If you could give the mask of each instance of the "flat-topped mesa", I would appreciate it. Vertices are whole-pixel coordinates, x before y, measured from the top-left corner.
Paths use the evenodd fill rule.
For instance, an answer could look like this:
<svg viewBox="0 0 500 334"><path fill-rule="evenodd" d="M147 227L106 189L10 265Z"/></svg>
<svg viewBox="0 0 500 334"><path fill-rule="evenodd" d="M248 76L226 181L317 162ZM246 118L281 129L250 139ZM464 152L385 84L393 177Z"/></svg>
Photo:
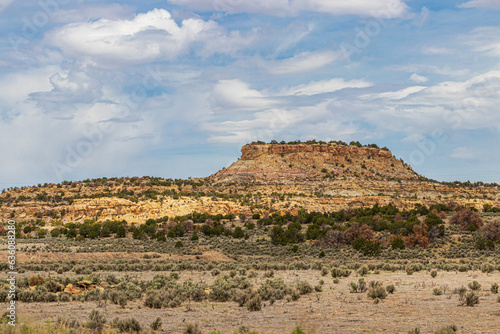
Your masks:
<svg viewBox="0 0 500 334"><path fill-rule="evenodd" d="M247 144L241 148L242 155L241 159L246 160L252 160L263 154L271 155L276 154L309 153L311 152L326 153L336 156L354 156L379 157L388 159L392 157L392 153L390 151L376 148L340 145L332 144L334 145L322 144L298 144L294 145L288 144Z"/></svg>
<svg viewBox="0 0 500 334"><path fill-rule="evenodd" d="M249 144L242 147L242 155L240 159L229 167L209 177L217 182L245 182L298 184L313 181L329 181L341 179L371 179L375 180L396 179L416 179L420 176L414 172L409 165L395 158L389 150L372 147L361 147L353 145L340 145L329 143L331 144Z"/></svg>

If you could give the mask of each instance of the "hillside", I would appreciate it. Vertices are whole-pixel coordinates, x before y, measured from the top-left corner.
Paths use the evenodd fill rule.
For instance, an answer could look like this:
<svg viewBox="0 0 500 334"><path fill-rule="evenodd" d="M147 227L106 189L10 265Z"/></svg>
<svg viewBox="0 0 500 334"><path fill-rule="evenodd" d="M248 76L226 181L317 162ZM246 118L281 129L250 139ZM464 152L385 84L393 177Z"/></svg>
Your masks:
<svg viewBox="0 0 500 334"><path fill-rule="evenodd" d="M228 168L221 171L210 177L217 182L250 182L261 184L277 183L288 185L294 185L340 178L346 180L360 179L381 180L393 179L410 180L416 180L420 178L418 174L413 171L411 167L400 160L395 158L389 150L369 147L360 147L352 145L347 146L335 144L298 144L294 145L286 144L252 144L246 145L241 149L242 157Z"/></svg>
<svg viewBox="0 0 500 334"><path fill-rule="evenodd" d="M241 158L230 166L206 178L183 180L162 179L154 177L104 178L57 184L48 184L6 191L0 194L0 219L5 222L9 217L24 221L41 219L47 222L58 221L66 222L93 219L98 221L124 219L129 222L142 223L150 218L171 217L189 214L194 211L212 214L236 214L271 213L277 211L294 213L300 210L326 212L342 209L391 204L403 209L413 208L417 204L429 205L452 202L462 205L473 206L481 210L485 204L500 207L499 189L498 185L449 185L430 181L420 176L407 164L393 156L389 150L375 147L363 147L333 143L311 144L268 144L258 143L243 146Z"/></svg>

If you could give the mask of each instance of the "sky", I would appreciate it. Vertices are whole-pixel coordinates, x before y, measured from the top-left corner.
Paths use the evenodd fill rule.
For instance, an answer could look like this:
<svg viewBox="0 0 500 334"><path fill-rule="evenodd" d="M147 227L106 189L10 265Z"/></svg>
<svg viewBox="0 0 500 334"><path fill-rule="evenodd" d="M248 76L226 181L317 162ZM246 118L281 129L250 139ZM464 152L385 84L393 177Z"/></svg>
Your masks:
<svg viewBox="0 0 500 334"><path fill-rule="evenodd" d="M355 141L387 147L421 174L440 181L467 180L500 183L500 4L497 0L447 1L411 0L140 0L115 1L99 0L0 0L0 188L103 177L148 175L169 178L205 177L239 159L241 146L254 141L332 140Z"/></svg>

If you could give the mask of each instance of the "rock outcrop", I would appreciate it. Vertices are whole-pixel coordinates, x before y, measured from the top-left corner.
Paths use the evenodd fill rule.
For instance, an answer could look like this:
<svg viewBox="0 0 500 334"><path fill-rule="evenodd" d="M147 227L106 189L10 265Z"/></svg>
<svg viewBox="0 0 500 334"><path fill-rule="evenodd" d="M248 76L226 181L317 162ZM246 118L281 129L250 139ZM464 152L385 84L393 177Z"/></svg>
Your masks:
<svg viewBox="0 0 500 334"><path fill-rule="evenodd" d="M391 179L414 180L419 178L418 174L414 172L410 166L395 158L390 151L384 149L330 144L315 144L311 145L301 144L294 145L268 144L248 144L241 149L242 155L240 159L227 168L209 177L216 182L250 182L262 184L270 183L291 184L300 184L306 182L338 179L366 179L378 180Z"/></svg>

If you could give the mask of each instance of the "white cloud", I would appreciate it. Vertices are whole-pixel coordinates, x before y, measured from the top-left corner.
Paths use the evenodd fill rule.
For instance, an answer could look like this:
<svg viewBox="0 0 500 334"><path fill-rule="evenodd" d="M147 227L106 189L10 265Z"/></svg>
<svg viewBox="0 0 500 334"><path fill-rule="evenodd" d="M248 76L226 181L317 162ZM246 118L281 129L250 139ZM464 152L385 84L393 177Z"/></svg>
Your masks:
<svg viewBox="0 0 500 334"><path fill-rule="evenodd" d="M360 0L342 1L320 0L297 0L293 1L283 0L256 0L252 1L236 0L169 0L170 3L185 6L194 10L205 11L222 11L231 14L244 13L259 14L275 16L293 16L297 15L302 11L323 13L331 15L357 15L367 17L375 17L390 18L399 17L406 13L407 7L403 1L399 0L390 1L380 0Z"/></svg>
<svg viewBox="0 0 500 334"><path fill-rule="evenodd" d="M115 20L103 19L91 22L69 24L49 33L47 39L49 43L62 49L65 54L80 58L87 58L91 63L111 66L157 60L172 60L189 51L190 46L196 43L203 44L198 54L205 56L218 52L229 53L247 42L236 31L227 37L224 30L215 21L204 21L200 19L184 19L179 27L168 11L161 9L155 9L145 13L139 14L131 20L119 19Z"/></svg>
<svg viewBox="0 0 500 334"><path fill-rule="evenodd" d="M459 5L459 8L473 8L477 7L491 9L500 9L500 2L497 0L473 0Z"/></svg>
<svg viewBox="0 0 500 334"><path fill-rule="evenodd" d="M385 92L381 93L364 95L362 98L367 99L381 99L396 100L400 100L406 98L411 95L422 91L423 90L427 88L428 87L422 86L411 86L413 87L408 87L404 89L396 91Z"/></svg>
<svg viewBox="0 0 500 334"><path fill-rule="evenodd" d="M342 59L340 53L329 51L320 51L316 52L304 52L287 59L271 61L265 64L268 70L272 74L290 74L311 71L325 66L335 61Z"/></svg>
<svg viewBox="0 0 500 334"><path fill-rule="evenodd" d="M127 5L115 4L103 5L93 5L83 6L77 9L66 9L62 8L54 14L54 15L51 19L57 22L66 23L85 22L98 20L104 18L108 20L117 20L129 18L133 18L135 15L134 9Z"/></svg>
<svg viewBox="0 0 500 334"><path fill-rule="evenodd" d="M3 106L10 105L23 101L29 98L30 94L38 92L50 91L52 88L50 81L50 76L60 69L51 65L49 67L34 69L7 74L0 77L0 98L3 102Z"/></svg>
<svg viewBox="0 0 500 334"><path fill-rule="evenodd" d="M474 51L479 52L486 53L492 56L496 57L500 57L500 27L480 27L473 30L470 35L464 37L465 43L472 46Z"/></svg>
<svg viewBox="0 0 500 334"><path fill-rule="evenodd" d="M334 79L319 81L314 81L308 84L292 87L281 91L281 95L304 95L308 96L313 95L332 92L347 88L364 88L372 86L372 84L368 82L361 80L356 80L346 81L341 78L334 78Z"/></svg>
<svg viewBox="0 0 500 334"><path fill-rule="evenodd" d="M410 77L410 80L417 83L423 83L428 81L428 78L424 76L418 75L417 73L413 73Z"/></svg>
<svg viewBox="0 0 500 334"><path fill-rule="evenodd" d="M268 108L275 104L275 102L269 99L260 92L249 88L247 84L239 80L235 79L236 80L221 80L215 87L213 91L213 97L214 107L218 110L230 111L243 110L255 110Z"/></svg>

